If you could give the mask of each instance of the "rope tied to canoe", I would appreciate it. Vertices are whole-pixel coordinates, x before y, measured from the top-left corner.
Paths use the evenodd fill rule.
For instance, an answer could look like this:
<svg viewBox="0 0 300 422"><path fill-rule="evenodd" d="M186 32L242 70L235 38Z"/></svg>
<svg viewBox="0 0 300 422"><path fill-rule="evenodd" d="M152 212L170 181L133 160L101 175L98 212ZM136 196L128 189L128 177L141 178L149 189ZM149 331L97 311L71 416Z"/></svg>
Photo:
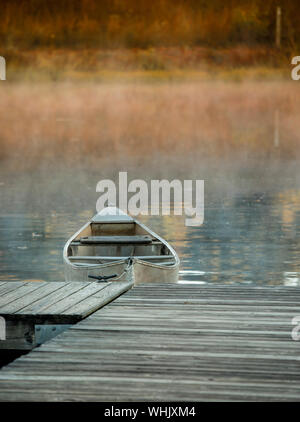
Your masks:
<svg viewBox="0 0 300 422"><path fill-rule="evenodd" d="M104 276L98 276L88 275L89 278L96 279L96 280L105 282L110 279L118 276L116 275L118 274L112 274L114 275Z"/></svg>
<svg viewBox="0 0 300 422"><path fill-rule="evenodd" d="M102 275L97 276L93 275L88 275L89 278L95 279L98 281L102 282L106 282L112 278L118 277L119 278L120 278L129 270L133 263L133 258L129 257L127 261L127 265L123 272L118 276L118 274L114 274L106 276L100 276Z"/></svg>

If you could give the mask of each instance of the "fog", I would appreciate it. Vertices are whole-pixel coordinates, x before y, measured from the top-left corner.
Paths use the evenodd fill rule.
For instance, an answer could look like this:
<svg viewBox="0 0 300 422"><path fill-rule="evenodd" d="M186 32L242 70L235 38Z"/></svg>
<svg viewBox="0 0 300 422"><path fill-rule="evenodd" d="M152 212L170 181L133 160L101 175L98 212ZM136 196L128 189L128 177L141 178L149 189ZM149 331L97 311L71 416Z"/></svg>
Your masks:
<svg viewBox="0 0 300 422"><path fill-rule="evenodd" d="M205 202L204 225L196 228L186 228L183 217L176 216L140 217L151 227L172 243L181 258L180 280L209 282L299 285L299 246L297 234L299 225L300 201L298 114L300 98L295 95L295 85L288 82L258 82L228 83L215 81L194 83L124 84L65 83L7 84L1 90L0 141L1 146L0 189L0 278L18 280L63 280L62 249L67 239L94 214L98 197L96 186L99 181L105 179L118 180L119 171L126 171L129 180L142 179L149 183L151 179L205 180Z"/></svg>
<svg viewBox="0 0 300 422"><path fill-rule="evenodd" d="M253 82L231 83L213 81L195 83L123 84L63 83L7 84L1 88L0 106L2 111L0 117L0 130L1 164L6 159L18 161L18 169L36 168L43 161L48 163L63 162L67 165L87 163L96 168L100 161L109 163L111 159L136 160L153 160L154 156L182 157L182 163L185 155L196 154L202 157L259 157L269 157L279 152L282 158L298 156L299 121L298 116L300 97L296 95L297 88L293 82ZM279 133L279 141L274 139L276 129ZM281 148L276 151L277 142Z"/></svg>

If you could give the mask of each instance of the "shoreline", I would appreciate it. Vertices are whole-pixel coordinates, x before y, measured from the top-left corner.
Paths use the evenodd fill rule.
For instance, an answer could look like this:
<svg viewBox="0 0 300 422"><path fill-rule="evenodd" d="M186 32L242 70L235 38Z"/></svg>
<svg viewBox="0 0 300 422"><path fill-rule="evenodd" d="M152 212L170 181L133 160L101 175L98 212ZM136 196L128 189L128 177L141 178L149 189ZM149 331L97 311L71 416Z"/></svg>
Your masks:
<svg viewBox="0 0 300 422"><path fill-rule="evenodd" d="M108 83L124 83L187 82L214 81L218 80L238 82L253 80L258 81L275 80L279 81L291 79L291 58L296 54L285 50L279 51L273 48L237 46L225 49L215 49L203 47L166 47L142 49L112 49L108 50L91 48L83 49L53 49L47 48L17 51L13 49L3 49L0 53L6 60L7 70L7 82L34 82L77 81Z"/></svg>

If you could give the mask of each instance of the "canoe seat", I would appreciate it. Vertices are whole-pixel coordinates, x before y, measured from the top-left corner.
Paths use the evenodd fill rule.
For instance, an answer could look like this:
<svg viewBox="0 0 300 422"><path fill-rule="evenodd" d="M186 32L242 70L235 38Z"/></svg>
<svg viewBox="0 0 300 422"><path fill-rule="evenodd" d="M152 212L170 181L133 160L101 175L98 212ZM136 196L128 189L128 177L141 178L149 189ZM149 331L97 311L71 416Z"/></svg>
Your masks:
<svg viewBox="0 0 300 422"><path fill-rule="evenodd" d="M148 244L152 242L152 237L148 235L135 235L131 236L91 236L81 237L80 239L80 243L83 244Z"/></svg>

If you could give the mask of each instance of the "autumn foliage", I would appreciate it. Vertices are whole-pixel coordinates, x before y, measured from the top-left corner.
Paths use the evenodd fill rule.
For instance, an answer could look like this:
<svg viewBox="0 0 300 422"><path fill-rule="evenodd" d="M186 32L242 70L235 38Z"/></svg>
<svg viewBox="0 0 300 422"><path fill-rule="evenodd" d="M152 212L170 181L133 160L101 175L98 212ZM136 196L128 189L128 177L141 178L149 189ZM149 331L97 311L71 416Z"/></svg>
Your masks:
<svg viewBox="0 0 300 422"><path fill-rule="evenodd" d="M148 48L152 46L172 46L176 45L225 47L237 44L258 45L256 44L273 45L275 34L276 6L281 4L271 0L127 0L1 0L0 45L4 48L25 48L54 47L141 48ZM285 0L282 4L282 42L287 48L295 48L300 42L299 8L297 0Z"/></svg>

